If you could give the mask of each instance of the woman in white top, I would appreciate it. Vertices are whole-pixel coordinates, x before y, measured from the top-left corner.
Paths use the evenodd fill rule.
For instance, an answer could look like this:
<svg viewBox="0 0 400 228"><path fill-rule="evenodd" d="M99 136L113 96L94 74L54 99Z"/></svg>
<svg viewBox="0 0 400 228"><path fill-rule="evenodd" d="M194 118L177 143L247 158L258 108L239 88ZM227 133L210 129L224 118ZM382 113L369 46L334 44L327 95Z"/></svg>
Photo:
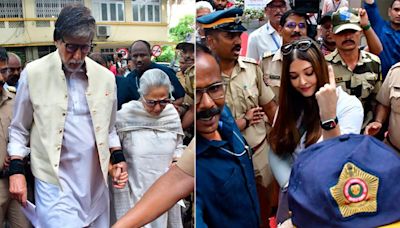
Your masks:
<svg viewBox="0 0 400 228"><path fill-rule="evenodd" d="M117 117L116 126L128 167L129 178L128 187L124 190L113 189L113 202L116 219L127 213L128 209L136 204L151 185L162 175L166 172L173 161L180 157L184 149L182 142L184 136L178 112L171 103L170 96L173 88L167 75L162 71L158 69L151 69L146 71L140 79L139 93L141 97L138 101L133 100L123 105L120 111L117 112ZM181 215L179 206L175 205L166 213L144 227L160 228L173 227L182 227ZM128 202L129 206L124 206Z"/></svg>
<svg viewBox="0 0 400 228"><path fill-rule="evenodd" d="M316 43L308 38L304 38L289 44L285 45L281 48L283 57L283 61L279 105L279 110L275 119L274 125L269 135L269 141L271 148L269 155L270 164L274 175L282 189L286 188L288 184L292 162L303 149L311 145L324 140L344 134L353 133L360 134L363 118L363 110L361 102L355 97L347 94L339 87L336 88L335 79L332 68L326 64L324 57ZM280 202L278 212L282 210L282 202Z"/></svg>

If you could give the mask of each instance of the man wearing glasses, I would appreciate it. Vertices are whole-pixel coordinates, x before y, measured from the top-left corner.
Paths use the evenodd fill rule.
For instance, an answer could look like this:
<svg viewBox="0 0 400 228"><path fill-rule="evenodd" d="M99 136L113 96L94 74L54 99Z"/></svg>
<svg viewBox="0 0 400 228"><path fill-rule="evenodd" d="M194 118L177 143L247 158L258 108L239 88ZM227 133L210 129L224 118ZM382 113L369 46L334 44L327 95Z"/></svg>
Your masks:
<svg viewBox="0 0 400 228"><path fill-rule="evenodd" d="M282 38L283 45L287 44L302 37L307 35L307 30L306 15L297 12L293 10L288 10L290 11L285 12L280 19L279 32ZM270 86L274 93L277 101L279 100L279 92L280 82L282 67L282 58L281 49L279 48L275 53L269 52L265 52L261 62L260 66L263 72L264 82L269 86Z"/></svg>
<svg viewBox="0 0 400 228"><path fill-rule="evenodd" d="M6 50L0 46L0 226L4 226L3 225L6 220L11 227L30 227L29 221L25 217L20 209L19 201L12 199L8 189L9 185L9 182L7 174L7 165L5 161L8 160L7 151L8 133L8 129L11 121L14 103L14 94L10 93L7 89L3 88L8 76L8 58Z"/></svg>
<svg viewBox="0 0 400 228"><path fill-rule="evenodd" d="M207 48L197 43L196 48L196 136L196 228L211 227L259 227L259 208L255 182L250 152L239 130L231 113L225 104L225 84L221 76L221 70L215 58Z"/></svg>
<svg viewBox="0 0 400 228"><path fill-rule="evenodd" d="M267 125L267 118L271 123L275 115L276 105L273 92L263 81L261 70L253 59L247 58L239 57L241 46L241 33L246 30L242 25L239 18L243 13L242 9L236 8L231 9L222 11L217 11L199 18L196 20L201 24L205 31L206 37L206 41L209 47L221 61L219 63L222 73L223 80L227 83L227 89L225 101L232 113L238 127L254 153L253 160L254 169L260 201L262 221L266 223L271 210L272 198L272 182L273 178L269 166L267 156L267 152L269 148L266 138L268 132Z"/></svg>
<svg viewBox="0 0 400 228"><path fill-rule="evenodd" d="M107 176L109 169L113 177L114 187L123 188L127 180L126 164L114 126L117 103L115 87L115 78L112 73L85 56L90 52L95 31L95 21L89 9L79 4L72 4L63 8L55 24L54 39L57 50L42 58L29 63L21 75L19 83L19 91L16 97L14 115L10 128L8 150L11 160L9 169L10 181L10 192L13 198L19 201L23 206L27 205L26 181L23 169L23 158L30 154L32 172L35 178L36 213L39 227L58 227L62 224L66 224L70 227L109 227L109 194L107 186Z"/></svg>
<svg viewBox="0 0 400 228"><path fill-rule="evenodd" d="M268 18L268 22L264 25L254 31L249 35L249 39L247 51L247 57L253 58L257 61L260 60L265 52L275 53L282 45L282 38L278 32L279 30L279 23L280 19L283 14L287 9L286 2L283 0L267 0L265 8L265 14Z"/></svg>

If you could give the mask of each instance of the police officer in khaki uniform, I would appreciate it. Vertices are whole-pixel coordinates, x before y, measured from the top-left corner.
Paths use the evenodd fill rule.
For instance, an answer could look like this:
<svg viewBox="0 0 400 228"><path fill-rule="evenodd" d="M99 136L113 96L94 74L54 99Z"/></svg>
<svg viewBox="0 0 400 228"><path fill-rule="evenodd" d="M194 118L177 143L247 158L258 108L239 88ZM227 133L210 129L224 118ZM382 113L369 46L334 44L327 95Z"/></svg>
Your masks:
<svg viewBox="0 0 400 228"><path fill-rule="evenodd" d="M223 78L227 86L226 91L225 102L230 109L242 134L254 152L253 158L253 162L261 210L261 221L266 223L271 207L272 187L272 182L273 178L268 163L267 154L269 147L266 138L269 128L268 119L272 121L276 110L276 105L273 92L263 81L261 70L254 59L239 57L241 42L240 36L246 29L242 26L239 18L243 13L242 9L236 8L215 12L196 19L205 30L207 44L220 61L219 64L221 68Z"/></svg>
<svg viewBox="0 0 400 228"><path fill-rule="evenodd" d="M8 67L8 63L9 59L7 55L6 50L2 47L0 47L0 227L6 227L4 223L6 220L10 227L18 227L27 228L31 225L20 209L20 204L16 199L12 199L9 190L9 182L7 174L6 160L10 160L7 154L7 145L9 138L9 133L8 128L10 125L13 113L14 101L15 95L3 87L8 77L9 72Z"/></svg>
<svg viewBox="0 0 400 228"><path fill-rule="evenodd" d="M364 110L364 114L363 129L373 118L373 111L376 105L375 97L381 86L381 65L379 57L371 53L359 49L360 38L362 29L359 24L360 19L356 11L341 8L332 15L333 37L337 46L335 51L325 57L328 62L332 65L335 74L337 86L342 86L343 90L352 95L354 95L361 100Z"/></svg>
<svg viewBox="0 0 400 228"><path fill-rule="evenodd" d="M377 105L374 122L369 123L365 130L365 134L371 135L375 135L381 130L382 126L386 121L389 116L388 133L385 138L384 142L400 153L400 90L400 63L397 63L390 69L388 74L382 85L382 86L376 98L379 103Z"/></svg>
<svg viewBox="0 0 400 228"><path fill-rule="evenodd" d="M287 44L302 37L307 35L307 30L306 15L297 12L292 10L289 10L282 15L280 22L279 34L282 35L283 45ZM276 97L277 102L279 100L279 94L280 80L282 68L282 58L281 49L279 48L275 53L268 51L264 53L260 66L262 70L263 74L264 81L267 85L271 87Z"/></svg>

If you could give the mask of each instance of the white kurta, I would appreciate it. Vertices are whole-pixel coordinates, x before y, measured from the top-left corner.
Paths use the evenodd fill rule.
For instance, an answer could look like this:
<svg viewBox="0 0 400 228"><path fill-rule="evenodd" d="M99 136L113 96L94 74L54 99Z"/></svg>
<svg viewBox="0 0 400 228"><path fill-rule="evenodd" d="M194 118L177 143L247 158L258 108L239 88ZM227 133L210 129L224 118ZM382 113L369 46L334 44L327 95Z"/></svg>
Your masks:
<svg viewBox="0 0 400 228"><path fill-rule="evenodd" d="M55 185L47 183L35 178L35 188L36 212L39 219L39 223L41 227L84 227L88 226L105 227L109 227L109 194L101 171L99 159L96 147L93 126L85 94L88 84L88 80L84 70L70 75L66 75L67 86L68 90L68 110L65 123L59 168L59 175L61 188ZM33 110L29 95L26 71L21 74L19 82L19 95L16 100L15 117L12 121L20 124L17 126L25 131L31 127ZM119 141L114 128L110 135L110 147L119 146ZM29 140L28 135L19 134L15 134L13 138L19 138L23 144ZM16 132L15 129L11 133Z"/></svg>
<svg viewBox="0 0 400 228"><path fill-rule="evenodd" d="M184 148L183 143L183 133L179 116L173 105L167 105L159 117L151 117L144 109L143 104L139 101L132 101L123 105L121 110L117 112L117 119L116 123L118 135L120 136L125 157L128 165L129 181L129 191L124 192L130 195L126 196L121 195L122 191L114 189L113 194L115 202L121 202L123 198L129 198L130 203L130 207L134 206L141 198L147 190L160 176L166 172L174 157L180 157ZM175 205L166 213L144 227L160 228L173 227L175 228L182 227L181 215L179 206ZM120 208L116 212L117 219L125 213L127 208ZM120 205L115 205L117 210Z"/></svg>

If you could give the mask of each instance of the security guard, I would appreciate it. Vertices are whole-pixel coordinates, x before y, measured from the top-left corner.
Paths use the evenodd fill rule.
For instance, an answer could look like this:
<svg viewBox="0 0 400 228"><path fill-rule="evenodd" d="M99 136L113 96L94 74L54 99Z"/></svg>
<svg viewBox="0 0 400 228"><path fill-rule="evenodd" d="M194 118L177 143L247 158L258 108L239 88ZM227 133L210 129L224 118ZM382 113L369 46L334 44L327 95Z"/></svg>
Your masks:
<svg viewBox="0 0 400 228"><path fill-rule="evenodd" d="M369 26L363 28L359 25L360 19L358 15L355 11L342 8L332 14L333 36L337 46L335 51L325 57L328 62L332 65L335 74L337 86L342 86L343 90L352 95L354 95L361 100L364 110L364 114L363 129L373 118L373 111L376 105L375 97L381 86L382 79L381 70L381 65L379 57L371 53L359 49L361 31L369 29Z"/></svg>
<svg viewBox="0 0 400 228"><path fill-rule="evenodd" d="M194 43L189 39L194 36L188 35L187 41L179 43L176 47L178 51L180 70L177 74L178 79L185 91L185 94L183 102L181 106L176 106L181 118L182 122L182 126L185 134L184 143L186 145L190 142L194 135L194 111L193 100L194 80Z"/></svg>
<svg viewBox="0 0 400 228"><path fill-rule="evenodd" d="M236 8L222 11L217 11L199 18L197 20L204 29L206 36L206 42L209 47L220 60L219 64L221 69L223 78L227 85L225 100L227 105L230 109L241 132L254 153L253 158L253 162L261 209L262 222L266 222L271 208L273 192L272 182L273 178L268 164L267 153L270 149L266 139L269 129L268 120L272 121L274 117L276 109L276 105L273 92L263 81L263 76L261 70L254 59L239 57L241 45L241 40L240 36L246 29L241 24L240 17L243 13L242 9Z"/></svg>
<svg viewBox="0 0 400 228"><path fill-rule="evenodd" d="M386 121L389 117L388 133L385 138L384 142L400 153L400 89L400 63L397 63L390 69L388 73L376 98L379 103L377 105L374 122L369 123L365 129L365 133L369 135L376 135L381 130L382 126Z"/></svg>
<svg viewBox="0 0 400 228"><path fill-rule="evenodd" d="M307 30L306 15L293 10L289 10L282 15L280 22L280 26L279 33L282 37L283 45L290 43L302 37L307 35ZM266 85L270 86L274 93L277 101L279 101L279 94L280 82L282 67L282 58L283 58L280 47L276 52L266 51L263 56L260 66L262 70L263 74L263 78Z"/></svg>

